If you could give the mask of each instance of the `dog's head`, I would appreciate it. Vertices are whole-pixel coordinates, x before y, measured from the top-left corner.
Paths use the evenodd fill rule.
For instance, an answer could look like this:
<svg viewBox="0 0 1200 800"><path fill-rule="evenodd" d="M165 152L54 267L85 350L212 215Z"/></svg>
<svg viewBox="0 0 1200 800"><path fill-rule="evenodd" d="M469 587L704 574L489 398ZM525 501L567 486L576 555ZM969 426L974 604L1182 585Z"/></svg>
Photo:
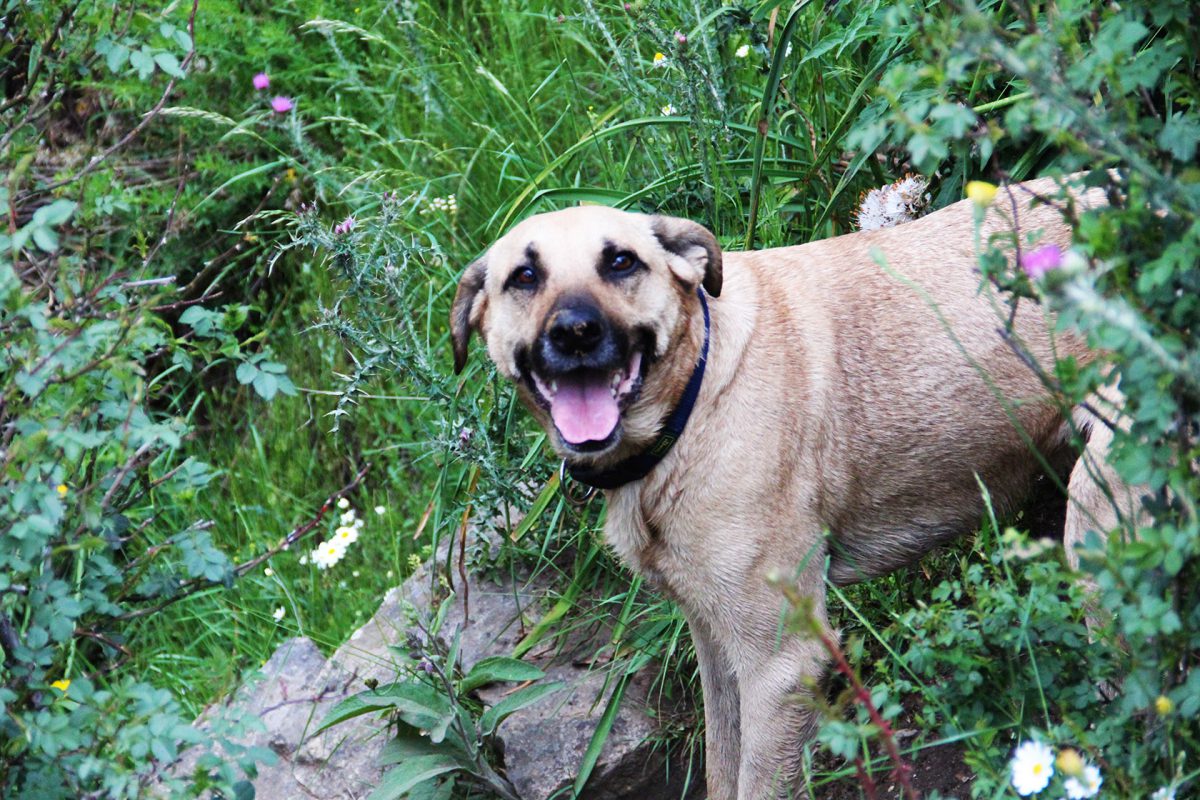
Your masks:
<svg viewBox="0 0 1200 800"><path fill-rule="evenodd" d="M514 227L464 272L454 300L450 320L456 373L464 367L471 330L479 330L499 371L517 384L523 401L548 432L560 454L592 460L617 451L639 419L662 418L649 405L662 402L675 383L685 383L692 365L681 371L673 355L699 305L695 290L700 284L714 298L721 289L721 251L715 237L704 227L683 219L635 214L602 207L582 207L533 216Z"/></svg>

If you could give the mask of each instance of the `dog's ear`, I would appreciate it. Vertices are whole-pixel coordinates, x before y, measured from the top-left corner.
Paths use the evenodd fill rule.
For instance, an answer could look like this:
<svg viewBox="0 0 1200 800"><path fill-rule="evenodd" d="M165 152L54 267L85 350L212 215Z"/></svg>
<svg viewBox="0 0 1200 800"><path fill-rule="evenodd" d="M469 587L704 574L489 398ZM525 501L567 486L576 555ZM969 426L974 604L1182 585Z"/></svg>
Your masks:
<svg viewBox="0 0 1200 800"><path fill-rule="evenodd" d="M450 315L450 328L454 357L454 369L456 374L460 373L466 364L470 334L478 325L486 304L486 295L482 294L486 272L486 253L467 267L459 282Z"/></svg>
<svg viewBox="0 0 1200 800"><path fill-rule="evenodd" d="M714 235L703 226L686 219L664 216L652 216L650 222L652 232L665 250L677 257L668 259L669 267L680 279L693 286L701 282L709 296L718 297L722 286L722 251Z"/></svg>

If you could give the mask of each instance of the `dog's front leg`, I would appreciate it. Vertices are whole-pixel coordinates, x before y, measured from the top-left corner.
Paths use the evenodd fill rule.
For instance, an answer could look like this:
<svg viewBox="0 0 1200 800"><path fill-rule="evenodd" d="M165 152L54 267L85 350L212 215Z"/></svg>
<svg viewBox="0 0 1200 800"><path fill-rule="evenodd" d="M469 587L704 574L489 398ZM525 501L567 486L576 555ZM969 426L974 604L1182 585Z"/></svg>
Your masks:
<svg viewBox="0 0 1200 800"><path fill-rule="evenodd" d="M827 655L818 641L786 634L780 638L777 625L763 624L768 620L760 619L756 631L750 625L738 642L738 684L741 718L741 743L738 800L772 800L793 795L797 781L805 743L812 738L817 722L816 715L804 698L810 696L827 667ZM817 624L826 626L823 598L814 604Z"/></svg>
<svg viewBox="0 0 1200 800"><path fill-rule="evenodd" d="M689 626L699 665L703 695L705 719L705 757L708 800L736 800L740 755L740 705L734 668L709 628L699 617L688 614Z"/></svg>

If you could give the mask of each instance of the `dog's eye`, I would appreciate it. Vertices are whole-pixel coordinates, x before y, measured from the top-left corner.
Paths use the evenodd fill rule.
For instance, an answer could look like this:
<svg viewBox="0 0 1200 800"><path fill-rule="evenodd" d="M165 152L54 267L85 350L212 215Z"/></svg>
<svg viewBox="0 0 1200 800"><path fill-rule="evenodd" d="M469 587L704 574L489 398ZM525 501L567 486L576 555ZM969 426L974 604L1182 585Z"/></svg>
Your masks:
<svg viewBox="0 0 1200 800"><path fill-rule="evenodd" d="M507 281L507 286L514 286L527 289L535 287L538 282L538 273L533 267L526 265L517 268L509 277Z"/></svg>
<svg viewBox="0 0 1200 800"><path fill-rule="evenodd" d="M616 253L609 265L609 269L613 272L618 274L631 272L637 265L637 260L635 256L627 252Z"/></svg>

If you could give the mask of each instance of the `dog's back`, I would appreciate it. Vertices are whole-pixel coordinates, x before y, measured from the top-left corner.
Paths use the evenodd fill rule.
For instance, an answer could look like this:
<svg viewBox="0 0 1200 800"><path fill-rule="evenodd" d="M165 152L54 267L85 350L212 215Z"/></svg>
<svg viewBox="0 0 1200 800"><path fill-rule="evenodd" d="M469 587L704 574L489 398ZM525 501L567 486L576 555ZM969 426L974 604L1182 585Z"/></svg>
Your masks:
<svg viewBox="0 0 1200 800"><path fill-rule="evenodd" d="M972 203L964 201L899 228L860 233L790 248L727 256L727 294L736 293L740 270L751 270L763 327L784 326L793 340L803 342L808 401L798 425L819 455L822 518L834 536L830 577L840 583L882 574L916 559L935 545L974 529L982 510L979 476L1001 512L1021 504L1037 474L1047 468L1064 474L1073 460L1064 413L1050 399L1032 364L1051 370L1056 356L1088 357L1078 337L1053 333L1054 319L1029 299L1018 304L1011 335L1004 332L1011 308L979 271L977 245L986 246L990 235L1011 230L1012 210L1000 195L977 236ZM1068 247L1071 233L1058 208L1029 204L1033 194L1053 194L1055 185L1043 180L1016 190L1018 239L1024 247L1052 244Z"/></svg>

